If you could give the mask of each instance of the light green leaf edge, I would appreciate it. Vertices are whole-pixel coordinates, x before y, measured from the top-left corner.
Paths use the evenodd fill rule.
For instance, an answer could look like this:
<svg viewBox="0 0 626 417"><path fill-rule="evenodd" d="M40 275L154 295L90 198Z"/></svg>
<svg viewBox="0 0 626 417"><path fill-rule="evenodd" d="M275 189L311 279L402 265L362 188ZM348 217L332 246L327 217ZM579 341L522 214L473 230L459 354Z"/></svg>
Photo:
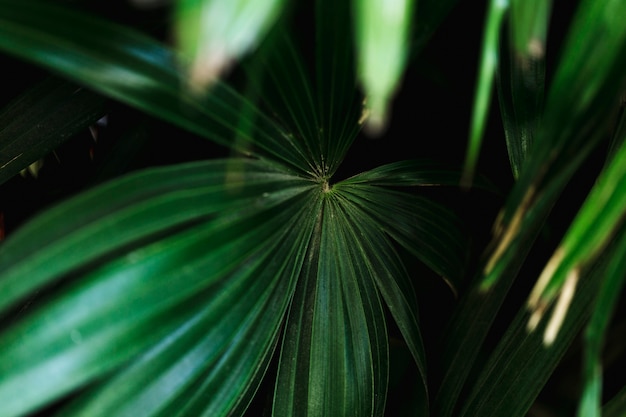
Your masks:
<svg viewBox="0 0 626 417"><path fill-rule="evenodd" d="M488 7L484 34L483 35L482 48L472 114L468 144L461 181L462 187L468 187L472 184L486 123L496 67L498 62L499 36L503 18L509 6L509 0L491 0Z"/></svg>

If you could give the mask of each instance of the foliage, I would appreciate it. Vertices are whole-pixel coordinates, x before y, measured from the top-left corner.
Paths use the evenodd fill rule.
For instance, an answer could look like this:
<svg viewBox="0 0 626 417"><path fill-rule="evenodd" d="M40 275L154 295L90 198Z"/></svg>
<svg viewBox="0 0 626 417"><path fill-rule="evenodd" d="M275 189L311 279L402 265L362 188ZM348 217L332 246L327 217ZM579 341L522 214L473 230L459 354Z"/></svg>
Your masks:
<svg viewBox="0 0 626 417"><path fill-rule="evenodd" d="M613 344L621 361L624 346L611 337L620 320L619 300L626 275L626 171L626 127L623 98L626 85L626 2L612 0L576 2L573 8L549 2L492 0L484 9L463 1L317 2L186 0L145 9L126 3L118 10L95 1L0 0L0 44L7 66L29 71L26 83L7 92L0 118L0 177L8 237L0 245L0 415L127 416L316 415L524 416L540 406L554 377L581 344L585 353L575 397L551 415L578 412L579 416L623 415L623 380L605 384L603 346ZM46 178L50 158L90 130L97 153L78 185L65 181L43 209L29 205L23 219L12 219L8 199ZM471 25L484 37L475 44L476 77L466 82L456 64L436 68L429 84L443 78L443 88L415 90L413 83L437 61L437 33L445 34L455 10L472 11ZM430 140L444 151L405 158L412 142L434 134L414 122L417 105L428 106L454 84L468 87L460 114L447 102L443 135ZM478 158L485 132L487 144L507 146L510 182ZM379 134L378 145L409 143L386 159L357 150L370 144L367 134ZM469 125L469 142L462 170L463 144L453 126ZM17 175L42 158L48 158L34 180ZM110 136L111 149L102 149L97 133ZM163 142L167 157L149 159ZM483 153L493 163L507 154ZM500 111L498 116L489 103L496 98ZM484 239L493 221L491 242ZM404 111L411 123L402 125Z"/></svg>

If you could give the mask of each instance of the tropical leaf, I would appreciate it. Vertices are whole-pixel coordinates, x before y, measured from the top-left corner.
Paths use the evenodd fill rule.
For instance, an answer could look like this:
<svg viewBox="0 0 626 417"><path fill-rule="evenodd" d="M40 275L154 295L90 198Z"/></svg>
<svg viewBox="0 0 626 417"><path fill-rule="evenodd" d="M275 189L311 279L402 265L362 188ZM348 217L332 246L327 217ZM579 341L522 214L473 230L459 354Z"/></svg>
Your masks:
<svg viewBox="0 0 626 417"><path fill-rule="evenodd" d="M506 21L508 30L503 32L503 40L500 44L503 49L496 73L497 89L509 157L514 178L518 178L524 162L531 148L538 129L543 108L545 80L545 59L547 39L547 31L551 8L551 2L541 1L530 2L526 1L513 1Z"/></svg>
<svg viewBox="0 0 626 417"><path fill-rule="evenodd" d="M0 365L4 377L0 390L6 415L20 415L108 373L165 338L185 323L213 321L231 309L230 304L216 295L246 290L239 286L258 275L267 276L267 299L256 296L238 312L244 332L258 317L254 315L247 321L242 319L251 312L285 308L290 298L289 290L274 293L270 290L284 271L289 289L299 268L292 255L282 263L267 259L274 246L283 243L282 232L289 248L298 248L300 239L308 243L307 232L291 233L288 218L298 223L303 210L308 210L306 191L315 188L310 182L293 178L298 184L290 191L283 175L261 163L250 161L240 165L239 182L226 177L225 161L214 161L148 171L102 186L51 211L16 234L2 246L2 256L4 308L16 303L27 293L39 288L44 292L25 312L18 310L8 316L14 322L1 333L3 353ZM245 350L229 363L247 364L238 377L246 380L264 370L281 321L280 316L275 314L271 332L258 336L266 343L246 356L246 347L232 346L233 351ZM136 186L141 182L154 185L152 190L137 197ZM37 230L49 231L40 242L32 239ZM299 201L288 210L282 204L294 197ZM71 278L86 267L89 271L79 281ZM39 260L56 252L57 256L42 265ZM35 277L32 282L23 282L24 273ZM272 191L277 182L288 187ZM225 335L226 347L232 343L222 330L219 335ZM202 311L206 305L215 305L214 310ZM94 199L112 204L93 204ZM119 239L127 225L130 229ZM217 380L221 383L225 380L222 374ZM27 386L33 388L19 394ZM247 385L234 383L242 389Z"/></svg>
<svg viewBox="0 0 626 417"><path fill-rule="evenodd" d="M505 206L494 226L494 238L482 272L477 278L481 287L470 291L461 300L447 329L442 359L445 372L435 403L436 411L444 416L452 415L467 378L489 330L531 247L546 219L568 181L597 144L606 137L607 126L610 126L620 92L615 86L623 85L626 48L624 27L616 17L626 12L622 2L597 2L583 1L571 26L553 82L549 87L548 98L535 141L518 180L509 195ZM602 61L591 64L588 57L597 53ZM602 71L593 71L597 64L601 66ZM463 346L463 351L458 350L455 346Z"/></svg>
<svg viewBox="0 0 626 417"><path fill-rule="evenodd" d="M405 69L409 52L410 29L413 19L415 3L411 0L394 0L388 1L366 0L353 0L354 11L355 40L358 59L358 77L364 91L366 98L365 108L367 113L366 126L367 130L374 134L379 134L387 126L390 110L391 102L400 83Z"/></svg>
<svg viewBox="0 0 626 417"><path fill-rule="evenodd" d="M626 61L622 52L626 50L626 30L613 15L626 11L621 2L584 2L580 5L576 18L572 24L558 70L550 88L543 119L533 151L527 161L527 166L513 189L500 220L495 226L496 238L499 242L485 268L484 288L488 288L498 277L497 269L507 263L503 260L522 230L527 230L522 222L538 211L538 207L551 199L546 196L556 197L593 148L607 136L606 126L611 124L621 92L614 87L625 84L626 77L621 69ZM594 71L589 63L586 52L595 54L602 50L602 71ZM613 36L603 36L608 29Z"/></svg>
<svg viewBox="0 0 626 417"><path fill-rule="evenodd" d="M312 89L303 69L284 55L265 55L277 84L284 83L267 102L281 111L268 117L226 84L217 81L206 98L186 91L172 52L140 33L52 3L0 1L4 49L143 111L254 157L195 163L143 171L103 185L45 212L13 235L0 249L1 314L7 319L0 335L2 348L0 396L8 416L20 416L60 401L60 415L164 415L240 415L247 407L267 369L276 346L281 346L273 409L274 415L337 414L382 415L385 408L389 362L386 308L395 319L419 370L419 411L428 412L427 374L414 289L394 246L398 242L455 283L463 273L463 237L453 214L419 197L391 189L396 184L404 187L450 183L450 176L435 170L419 174L416 162L388 166L332 186L330 179L359 131L357 96L347 36L341 36L337 54L319 54L316 84ZM345 31L346 6L329 27L316 35L327 44ZM294 90L312 99L293 103ZM330 10L330 1L317 4L319 14Z"/></svg>
<svg viewBox="0 0 626 417"><path fill-rule="evenodd" d="M461 231L463 228L452 212L438 204L425 198L382 188L383 185L394 186L430 186L434 184L443 185L448 181L458 181L459 174L414 169L421 164L411 161L398 163L386 165L358 175L336 184L335 188L344 191L347 198L375 218L390 236L439 274L447 281L453 291L456 292L466 267L466 260L463 248L468 246ZM394 219L388 216L390 207L394 207ZM430 236L427 242L419 236Z"/></svg>
<svg viewBox="0 0 626 417"><path fill-rule="evenodd" d="M598 290L598 283L611 267L613 255L619 256L622 249L613 244L599 262L586 268L581 277L580 288L573 297L570 314L566 317L559 337L547 348L540 332L528 332L527 327L528 314L522 306L484 365L479 369L479 374L471 385L469 394L462 404L462 409L457 415L466 417L490 414L498 415L525 416L536 397L540 392L574 339L580 333L591 313Z"/></svg>
<svg viewBox="0 0 626 417"><path fill-rule="evenodd" d="M602 411L602 398L603 376L601 358L602 349L605 343L606 331L614 312L618 299L624 286L624 277L626 253L626 236L622 235L615 251L615 255L602 280L597 298L594 301L594 309L585 333L584 386L579 405L578 416L599 417L603 415L610 415L610 413Z"/></svg>
<svg viewBox="0 0 626 417"><path fill-rule="evenodd" d="M30 164L43 157L73 135L101 118L105 113L105 98L79 86L54 77L49 77L30 88L2 110L0 114L0 184L5 182Z"/></svg>
<svg viewBox="0 0 626 417"><path fill-rule="evenodd" d="M626 145L622 145L598 179L549 262L544 269L530 295L528 303L533 314L530 325L534 327L544 314L546 309L558 298L560 303L564 296L575 289L581 268L593 261L612 239L626 216ZM552 326L548 326L547 332L544 337L549 345L556 335L559 324L567 310L568 303L563 300L565 311L556 310L551 320ZM563 314L563 316L556 315L557 311Z"/></svg>
<svg viewBox="0 0 626 417"><path fill-rule="evenodd" d="M324 416L332 413L343 415L355 413L359 415L383 415L387 386L388 346L384 314L370 269L362 252L354 247L355 237L343 209L329 197L323 202L323 210L318 218L312 251L307 256L310 261L302 279L300 289L296 292L286 327L285 340L281 354L273 414L277 416L306 415Z"/></svg>
<svg viewBox="0 0 626 417"><path fill-rule="evenodd" d="M294 170L307 164L294 140L233 89L220 82L214 84L210 95L204 96L189 93L184 86L185 75L176 63L175 54L161 44L139 32L70 8L47 2L3 0L0 4L0 17L2 24L0 47L5 51L49 69L105 95L130 105L225 146L237 146L242 152L283 161ZM252 138L250 130L241 129L241 114L249 114L255 129ZM235 134L240 140L233 141Z"/></svg>
<svg viewBox="0 0 626 417"><path fill-rule="evenodd" d="M473 181L480 149L487 119L494 77L498 60L498 48L503 17L508 9L508 2L499 0L493 0L489 2L483 38L482 49L476 85L476 89L473 107L468 146L466 154L462 184L465 188L470 186Z"/></svg>
<svg viewBox="0 0 626 417"><path fill-rule="evenodd" d="M180 60L188 69L188 86L197 93L201 93L208 88L227 71L229 70L233 63L258 46L280 15L284 6L284 0L234 0L178 0L175 4L175 21L177 48L181 55Z"/></svg>

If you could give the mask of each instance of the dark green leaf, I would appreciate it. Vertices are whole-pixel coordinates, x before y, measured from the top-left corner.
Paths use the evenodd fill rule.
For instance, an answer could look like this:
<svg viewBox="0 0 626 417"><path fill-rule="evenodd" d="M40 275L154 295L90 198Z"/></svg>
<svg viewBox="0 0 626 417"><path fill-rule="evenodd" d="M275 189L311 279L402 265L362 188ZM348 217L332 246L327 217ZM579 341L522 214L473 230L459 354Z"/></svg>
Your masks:
<svg viewBox="0 0 626 417"><path fill-rule="evenodd" d="M363 96L357 91L356 70L352 24L352 11L350 1L321 0L315 2L315 79L314 90L317 100L321 148L326 159L329 173L334 173L361 128L358 122L363 105Z"/></svg>
<svg viewBox="0 0 626 417"><path fill-rule="evenodd" d="M0 307L4 309L13 304L34 288L50 283L73 270L86 266L123 248L130 248L155 238L164 231L184 228L227 210L235 212L261 205L272 204L310 187L310 183L285 174L251 160L242 160L240 165L227 160L216 160L143 172L99 187L46 212L46 215L31 222L3 244L0 256L0 269L3 273L0 289L4 296L0 301ZM23 280L22 276L30 276L28 281Z"/></svg>
<svg viewBox="0 0 626 417"><path fill-rule="evenodd" d="M606 126L616 108L616 102L625 78L623 70L626 64L626 28L617 16L626 14L624 2L602 2L584 1L580 6L574 21L553 82L550 88L541 125L532 151L518 180L508 198L504 209L494 227L494 236L491 254L479 279L482 283L482 290L473 290L462 299L452 319L444 344L443 362L447 369L435 403L437 411L444 416L452 415L460 394L488 331L531 246L563 188L594 147L604 136ZM464 346L460 352L456 346Z"/></svg>
<svg viewBox="0 0 626 417"><path fill-rule="evenodd" d="M282 236L276 235L264 242L257 240L257 252L239 265L225 280L197 297L199 303L188 303L188 308L196 310L196 314L151 350L142 355L134 364L80 397L69 409L61 411L60 415L101 416L206 416L235 415L245 410L265 371L278 336L281 323L295 284L295 278L301 269L312 228L310 222L312 206L306 204L289 213L294 213L293 221L303 226L298 228L274 227Z"/></svg>
<svg viewBox="0 0 626 417"><path fill-rule="evenodd" d="M547 264L539 278L529 298L529 306L534 313L533 319L540 319L546 308L558 297L561 301L564 288L575 284L580 269L592 262L601 252L619 229L620 225L626 217L626 146L623 142L621 147L605 168L600 174L596 182L552 257ZM555 334L546 333L546 337L549 341ZM558 322L554 322L556 327L558 331Z"/></svg>
<svg viewBox="0 0 626 417"><path fill-rule="evenodd" d="M602 396L602 349L605 344L606 331L613 315L618 300L624 286L626 266L626 233L622 233L621 240L617 244L614 255L610 261L600 286L597 298L594 301L594 309L585 333L584 382L578 413L578 417L599 417L606 414L601 412Z"/></svg>
<svg viewBox="0 0 626 417"><path fill-rule="evenodd" d="M505 415L513 417L521 417L525 415L576 335L580 332L591 311L593 299L597 291L597 280L604 272L604 266L597 266L582 279L579 290L572 301L571 313L564 322L560 336L551 346L546 347L539 332L529 333L527 329L528 313L523 306L487 361L481 368L480 374L470 387L471 391L463 404L461 412L455 415L463 417L493 415Z"/></svg>
<svg viewBox="0 0 626 417"><path fill-rule="evenodd" d="M513 1L507 21L509 30L505 34L501 43L502 53L497 72L498 97L506 136L507 147L513 175L517 178L537 133L543 108L545 76L545 59L547 30L550 14L551 2L541 1Z"/></svg>
<svg viewBox="0 0 626 417"><path fill-rule="evenodd" d="M568 39L553 83L550 87L542 123L532 152L527 161L527 166L511 193L499 222L495 227L497 246L485 269L484 287L498 279L498 264L504 265L506 261L499 262L514 245L520 234L531 232L523 223L539 213L539 206L550 207L549 200L558 196L569 179L599 141L606 138L606 128L617 108L617 101L621 92L617 87L626 83L626 76L623 69L626 64L626 28L617 17L626 13L626 7L623 2L608 1L602 2L584 1L580 6L568 35ZM591 56L597 56L600 61L591 63Z"/></svg>
<svg viewBox="0 0 626 417"><path fill-rule="evenodd" d="M344 415L351 414L366 416L370 415L381 416L384 409L384 400L386 396L388 356L386 327L382 308L371 273L363 261L363 254L353 247L354 239L353 232L345 222L346 218L341 206L328 199L323 199L323 208L319 216L308 256L309 262L301 278L301 287L296 291L286 325L286 330L279 368L273 414L279 416L305 415L322 416L333 414Z"/></svg>
<svg viewBox="0 0 626 417"><path fill-rule="evenodd" d="M0 49L49 69L105 95L114 98L220 144L239 148L244 152L281 161L295 170L301 170L307 161L301 157L300 144L231 88L222 83L216 82L208 96L193 94L185 88L185 74L179 69L173 52L140 32L50 2L2 0L0 4ZM249 114L255 128L254 132L241 128L241 115ZM235 134L239 140L233 141Z"/></svg>
<svg viewBox="0 0 626 417"><path fill-rule="evenodd" d="M452 289L456 291L459 280L463 277L465 266L465 252L466 246L461 224L451 211L427 199L383 189L373 189L367 186L350 186L343 187L341 183L334 186L352 203L357 205L365 212L374 219L382 230L416 256L432 269L438 273L451 285Z"/></svg>
<svg viewBox="0 0 626 417"><path fill-rule="evenodd" d="M302 264L311 227L291 231L294 224L311 217L310 182L303 181L290 192L289 177L254 161L239 165L240 171L224 170L225 160L149 171L96 188L87 195L68 202L41 217L3 244L3 271L10 271L1 281L5 286L10 283L13 296L2 300L6 307L30 291L54 280L62 285L49 289L24 312L18 314L0 335L3 352L0 362L3 378L0 394L6 416L21 415L73 390L96 378L105 376L151 346L173 343L164 339L173 331L191 332L176 352L181 353L209 337L197 328L232 313L230 333L216 329L210 344L222 337L222 349L215 345L213 361L220 366L208 364L204 383L197 390L215 391L216 384L224 389L222 397L209 404L184 400L192 410L186 415L196 415L197 407L214 408L219 414L238 406L245 408L247 400L228 388L229 384L239 387L239 394L252 393L267 364L290 294ZM240 299L252 280L261 279L264 295ZM129 372L131 377L145 380L167 370L149 361L149 374ZM61 253L44 264L28 262L43 253ZM258 349L239 341L239 330L259 342ZM38 229L48 233L38 245L28 237ZM67 272L86 267L91 268L78 281ZM138 188L129 186L146 180L152 187L143 187L144 193L134 194ZM24 274L40 276L36 282L23 282ZM127 229L120 228L128 218L139 212ZM283 248L282 257L274 258L277 245ZM231 310L234 298L241 302L240 309ZM98 395L111 396L105 385ZM110 212L109 221L103 221L102 214ZM144 394L134 391L140 404ZM120 243L119 234L124 231L127 237ZM66 256L80 251L83 257ZM148 385L144 395L152 395ZM276 190L278 183L288 187ZM94 199L105 205L92 205Z"/></svg>
<svg viewBox="0 0 626 417"><path fill-rule="evenodd" d="M0 112L0 184L5 182L30 164L43 157L73 135L93 123L105 114L105 98L74 84L53 77L49 77L23 93Z"/></svg>

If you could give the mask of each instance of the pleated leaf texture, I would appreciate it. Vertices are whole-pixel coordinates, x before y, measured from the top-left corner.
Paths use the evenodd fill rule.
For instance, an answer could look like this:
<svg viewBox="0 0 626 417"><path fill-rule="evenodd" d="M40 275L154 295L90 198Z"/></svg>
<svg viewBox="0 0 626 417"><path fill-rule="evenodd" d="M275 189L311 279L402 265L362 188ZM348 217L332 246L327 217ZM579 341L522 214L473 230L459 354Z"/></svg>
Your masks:
<svg viewBox="0 0 626 417"><path fill-rule="evenodd" d="M52 411L60 416L226 416L243 415L276 356L277 366L272 412L276 416L381 416L385 410L389 369L388 311L395 321L419 369L421 408L427 414L426 372L415 291L397 249L401 246L454 285L464 275L466 238L458 218L445 208L413 191L420 186L457 185L460 176L417 161L394 162L334 183L333 176L358 133L361 104L354 79L350 41L341 18L325 26L319 42L335 41L336 54L319 57L315 81L308 80L297 59L293 59L284 37L273 37L272 46L259 53L267 62L268 104L278 112L270 117L228 85L216 80L208 97L185 93L183 74L168 48L135 31L52 2L1 0L0 5L0 48L142 111L246 154L239 157L192 162L137 171L98 186L42 212L0 245L0 313L4 319L0 332L0 415L8 417L25 416L54 404ZM319 1L317 12L323 15L330 9L346 17L350 10Z"/></svg>

